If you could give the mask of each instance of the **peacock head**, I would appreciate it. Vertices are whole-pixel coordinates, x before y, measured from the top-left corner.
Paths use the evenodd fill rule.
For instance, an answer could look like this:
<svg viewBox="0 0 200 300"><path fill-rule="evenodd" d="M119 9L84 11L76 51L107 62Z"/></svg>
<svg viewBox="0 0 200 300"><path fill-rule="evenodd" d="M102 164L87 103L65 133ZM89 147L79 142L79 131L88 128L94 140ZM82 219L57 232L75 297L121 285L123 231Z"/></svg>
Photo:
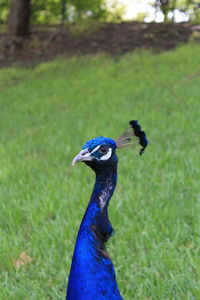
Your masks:
<svg viewBox="0 0 200 300"><path fill-rule="evenodd" d="M72 166L78 162L84 162L92 168L92 169L97 170L102 167L104 168L114 166L116 166L118 161L115 149L138 144L142 146L139 153L142 155L148 143L146 137L145 132L141 130L141 126L139 125L137 121L129 121L130 126L126 132L116 140L108 138L102 136L94 138L88 141L83 145L82 149L77 156L76 155L72 162Z"/></svg>
<svg viewBox="0 0 200 300"><path fill-rule="evenodd" d="M116 150L117 146L115 140L101 136L92 139L88 141L83 145L82 149L77 156L73 159L72 164L73 165L76 163L81 161L84 162L95 170L96 169L117 164L117 159Z"/></svg>

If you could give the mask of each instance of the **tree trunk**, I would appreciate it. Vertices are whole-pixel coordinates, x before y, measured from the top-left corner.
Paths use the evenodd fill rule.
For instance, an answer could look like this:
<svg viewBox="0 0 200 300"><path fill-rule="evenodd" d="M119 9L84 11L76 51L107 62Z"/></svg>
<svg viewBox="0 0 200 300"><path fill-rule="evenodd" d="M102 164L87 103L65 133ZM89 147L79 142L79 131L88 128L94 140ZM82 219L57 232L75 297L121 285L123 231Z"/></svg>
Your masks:
<svg viewBox="0 0 200 300"><path fill-rule="evenodd" d="M26 36L29 34L30 26L30 17L31 11L30 6L31 0L11 0L11 4L9 17L8 24L8 30L11 35L18 36Z"/></svg>
<svg viewBox="0 0 200 300"><path fill-rule="evenodd" d="M67 0L61 0L61 25L65 20L66 22L67 14Z"/></svg>

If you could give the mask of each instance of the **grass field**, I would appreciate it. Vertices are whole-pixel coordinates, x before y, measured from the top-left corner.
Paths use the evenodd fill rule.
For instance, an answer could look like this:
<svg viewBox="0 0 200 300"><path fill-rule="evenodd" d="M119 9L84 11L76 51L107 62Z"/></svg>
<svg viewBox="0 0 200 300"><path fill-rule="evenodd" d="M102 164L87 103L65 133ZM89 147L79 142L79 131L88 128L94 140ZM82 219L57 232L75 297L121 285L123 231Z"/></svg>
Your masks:
<svg viewBox="0 0 200 300"><path fill-rule="evenodd" d="M76 234L93 187L94 177L90 169L83 164L70 168L71 160L80 150L83 143L93 137L101 135L116 138L127 128L129 119L138 119L146 132L150 143L144 155L140 157L137 150L119 150L118 186L109 207L110 220L117 233L109 242L108 249L114 262L120 289L125 300L165 300L170 299L189 300L200 299L200 174L199 162L200 144L200 44L189 44L172 51L156 55L146 52L140 52L113 59L106 56L72 58L42 64L34 69L23 69L11 68L0 71L0 186L1 190L0 213L0 300L37 300L64 299L67 281ZM33 260L17 268L14 265L23 251Z"/></svg>

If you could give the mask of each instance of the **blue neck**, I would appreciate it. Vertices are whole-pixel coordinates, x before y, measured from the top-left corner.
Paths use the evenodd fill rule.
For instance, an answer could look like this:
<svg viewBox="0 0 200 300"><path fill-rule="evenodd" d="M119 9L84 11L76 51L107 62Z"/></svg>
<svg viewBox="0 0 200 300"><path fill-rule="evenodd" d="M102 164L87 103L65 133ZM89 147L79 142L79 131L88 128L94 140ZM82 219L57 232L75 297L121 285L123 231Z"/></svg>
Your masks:
<svg viewBox="0 0 200 300"><path fill-rule="evenodd" d="M110 170L96 173L96 181L94 187L89 204L83 219L81 226L81 228L86 226L87 228L90 226L97 236L101 243L105 243L113 233L113 230L109 221L108 216L107 208L110 200L114 191L117 181L117 172L116 168Z"/></svg>
<svg viewBox="0 0 200 300"><path fill-rule="evenodd" d="M117 163L111 168L96 171L96 180L89 204L82 221L77 238L70 272L66 300L89 300L98 299L96 300L107 299L120 300L122 299L119 293L115 277L114 267L106 251L105 244L113 232L113 230L108 218L107 208L115 188L117 180Z"/></svg>

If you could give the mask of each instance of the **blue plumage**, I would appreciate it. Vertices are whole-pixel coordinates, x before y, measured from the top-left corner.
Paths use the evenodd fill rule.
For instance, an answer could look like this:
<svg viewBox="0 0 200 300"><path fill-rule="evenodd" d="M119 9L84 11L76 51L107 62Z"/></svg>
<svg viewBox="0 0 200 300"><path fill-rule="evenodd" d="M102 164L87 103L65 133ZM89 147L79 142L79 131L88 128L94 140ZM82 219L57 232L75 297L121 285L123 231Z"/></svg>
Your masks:
<svg viewBox="0 0 200 300"><path fill-rule="evenodd" d="M85 143L82 147L82 149L84 149L88 148L90 152L91 151L96 147L100 145L103 145L104 144L108 146L110 145L113 149L116 149L117 146L115 141L113 139L104 137L105 136L99 136L101 137L97 137L90 140Z"/></svg>
<svg viewBox="0 0 200 300"><path fill-rule="evenodd" d="M73 160L72 165L80 161L84 162L93 169L96 175L96 179L93 191L79 230L74 251L69 278L67 291L66 300L123 300L118 288L113 264L105 248L105 244L113 233L113 229L109 220L107 208L115 188L117 181L117 167L118 159L116 153L117 144L115 140L101 136L88 141L83 146L81 151Z"/></svg>
<svg viewBox="0 0 200 300"><path fill-rule="evenodd" d="M113 264L106 251L105 247L105 243L113 233L113 229L108 218L107 207L116 185L117 179L117 157L115 152L116 144L113 139L103 137L99 137L89 141L82 147L81 155L76 156L78 161L82 160L94 170L96 174L96 180L95 184L88 207L82 221L78 234L72 262L67 291L67 300L101 300L105 299L122 300L117 286ZM109 154L109 156L107 160L101 159L104 157ZM93 159L90 160L91 155Z"/></svg>

